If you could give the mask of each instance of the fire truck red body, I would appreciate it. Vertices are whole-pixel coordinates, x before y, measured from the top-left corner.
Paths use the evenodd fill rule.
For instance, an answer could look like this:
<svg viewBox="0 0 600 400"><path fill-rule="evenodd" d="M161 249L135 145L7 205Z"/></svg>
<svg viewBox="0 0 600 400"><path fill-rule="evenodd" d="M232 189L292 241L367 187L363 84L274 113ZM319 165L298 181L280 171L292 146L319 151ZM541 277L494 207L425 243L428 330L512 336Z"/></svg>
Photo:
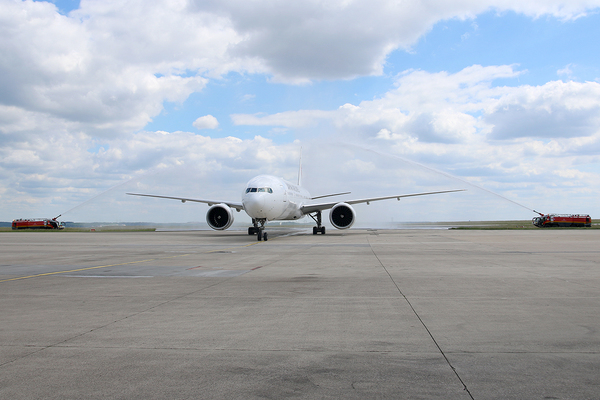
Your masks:
<svg viewBox="0 0 600 400"><path fill-rule="evenodd" d="M51 219L45 219L41 218L35 219L16 219L12 221L12 230L23 229L64 229L64 225L60 222L56 220L58 217Z"/></svg>
<svg viewBox="0 0 600 400"><path fill-rule="evenodd" d="M540 227L591 227L591 219L589 215L571 214L549 214L545 215L540 213L540 217L533 218L532 222L535 226Z"/></svg>

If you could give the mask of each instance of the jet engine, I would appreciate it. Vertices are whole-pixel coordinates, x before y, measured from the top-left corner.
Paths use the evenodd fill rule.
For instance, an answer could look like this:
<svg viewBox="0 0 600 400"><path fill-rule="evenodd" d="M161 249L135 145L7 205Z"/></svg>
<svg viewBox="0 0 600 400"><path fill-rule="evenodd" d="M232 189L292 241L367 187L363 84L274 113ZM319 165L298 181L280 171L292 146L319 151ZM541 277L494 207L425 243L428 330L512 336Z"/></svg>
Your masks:
<svg viewBox="0 0 600 400"><path fill-rule="evenodd" d="M229 228L232 224L234 220L233 212L230 207L225 204L215 204L210 207L207 212L206 216L206 220L208 224L212 229L217 230L224 230Z"/></svg>
<svg viewBox="0 0 600 400"><path fill-rule="evenodd" d="M329 214L330 221L333 226L338 229L347 229L351 227L355 221L355 213L352 207L348 204L343 202L335 205L331 210Z"/></svg>

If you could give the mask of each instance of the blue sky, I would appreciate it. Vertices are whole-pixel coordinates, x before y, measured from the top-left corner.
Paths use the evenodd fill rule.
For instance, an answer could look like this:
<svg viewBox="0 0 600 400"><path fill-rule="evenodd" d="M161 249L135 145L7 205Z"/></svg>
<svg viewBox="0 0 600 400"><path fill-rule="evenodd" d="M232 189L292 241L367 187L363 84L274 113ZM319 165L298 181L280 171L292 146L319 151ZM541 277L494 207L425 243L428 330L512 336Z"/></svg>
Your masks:
<svg viewBox="0 0 600 400"><path fill-rule="evenodd" d="M600 159L600 66L599 59L600 1L504 1L424 2L362 1L301 2L165 0L150 3L139 1L40 1L0 0L0 50L4 61L0 63L0 220L66 214L68 220L185 222L204 220L204 207L191 208L123 196L129 190L184 196L237 198L246 181L261 172L294 179L301 146L304 156L308 187L315 195L337 188L358 195L402 193L469 186L468 194L379 206L360 212L365 225L393 221L529 219L533 208L548 212L581 212L599 215ZM498 196L526 205L521 207Z"/></svg>

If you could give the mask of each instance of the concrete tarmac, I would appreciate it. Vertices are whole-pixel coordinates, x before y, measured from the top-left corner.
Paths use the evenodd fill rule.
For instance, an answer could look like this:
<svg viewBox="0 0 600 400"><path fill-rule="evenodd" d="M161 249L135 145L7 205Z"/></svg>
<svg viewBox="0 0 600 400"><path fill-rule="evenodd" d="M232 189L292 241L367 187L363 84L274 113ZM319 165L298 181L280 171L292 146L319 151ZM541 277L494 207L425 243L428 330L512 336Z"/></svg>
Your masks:
<svg viewBox="0 0 600 400"><path fill-rule="evenodd" d="M600 399L600 231L586 229L502 231L452 230L331 230L325 235L314 236L308 231L269 229L269 242L258 242L243 232L225 231L86 233L54 232L0 232L0 399L282 399Z"/></svg>

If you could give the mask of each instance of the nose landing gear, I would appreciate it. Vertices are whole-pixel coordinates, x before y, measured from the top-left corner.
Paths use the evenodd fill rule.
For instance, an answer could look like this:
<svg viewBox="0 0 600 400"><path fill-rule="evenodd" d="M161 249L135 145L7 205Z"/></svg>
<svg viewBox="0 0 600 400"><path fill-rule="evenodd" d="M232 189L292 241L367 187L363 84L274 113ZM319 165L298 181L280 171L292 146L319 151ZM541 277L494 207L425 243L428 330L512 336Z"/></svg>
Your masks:
<svg viewBox="0 0 600 400"><path fill-rule="evenodd" d="M257 240L259 241L263 240L266 241L268 240L268 236L267 232L263 232L264 230L264 226L266 222L266 219L252 219L253 226L248 228L248 235L257 235Z"/></svg>

